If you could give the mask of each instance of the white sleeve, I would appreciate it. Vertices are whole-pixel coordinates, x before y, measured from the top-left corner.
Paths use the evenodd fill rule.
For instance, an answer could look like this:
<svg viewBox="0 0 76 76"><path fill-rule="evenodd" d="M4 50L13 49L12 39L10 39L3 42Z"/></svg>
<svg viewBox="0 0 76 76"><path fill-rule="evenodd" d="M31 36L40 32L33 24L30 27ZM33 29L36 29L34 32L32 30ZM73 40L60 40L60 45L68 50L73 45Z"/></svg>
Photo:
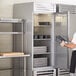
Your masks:
<svg viewBox="0 0 76 76"><path fill-rule="evenodd" d="M72 41L72 43L76 44L76 33L74 33Z"/></svg>

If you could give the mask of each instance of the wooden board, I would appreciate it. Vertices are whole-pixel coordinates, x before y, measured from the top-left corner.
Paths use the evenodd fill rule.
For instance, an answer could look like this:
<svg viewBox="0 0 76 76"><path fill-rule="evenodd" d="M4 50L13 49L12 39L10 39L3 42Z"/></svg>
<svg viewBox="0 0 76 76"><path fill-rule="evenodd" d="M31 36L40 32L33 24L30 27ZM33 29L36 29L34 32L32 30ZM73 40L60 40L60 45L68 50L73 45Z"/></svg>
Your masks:
<svg viewBox="0 0 76 76"><path fill-rule="evenodd" d="M25 54L22 52L2 52L1 51L0 56L13 56L18 55L16 56L23 55Z"/></svg>

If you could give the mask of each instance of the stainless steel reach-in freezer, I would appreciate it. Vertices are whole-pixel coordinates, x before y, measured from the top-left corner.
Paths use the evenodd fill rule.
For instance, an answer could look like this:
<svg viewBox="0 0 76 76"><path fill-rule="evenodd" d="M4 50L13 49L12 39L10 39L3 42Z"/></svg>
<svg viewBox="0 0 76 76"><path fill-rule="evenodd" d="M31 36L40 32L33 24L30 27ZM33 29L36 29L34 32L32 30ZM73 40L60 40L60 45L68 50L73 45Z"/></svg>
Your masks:
<svg viewBox="0 0 76 76"><path fill-rule="evenodd" d="M27 76L32 76L35 70L39 69L41 68L46 69L47 66L47 69L49 69L48 67L52 68L52 70L56 68L67 69L69 69L69 66L71 54L72 51L70 49L63 47L60 46L60 42L58 38L58 36L60 36L64 38L64 39L68 41L68 38L71 37L73 36L71 35L75 32L75 28L76 20L75 22L76 14L76 7L71 5L52 4L50 3L40 3L28 2L30 3L25 3L15 4L14 7L13 12L14 10L13 15L13 17L16 18L20 18L25 19L25 26L24 31L25 33L24 38L24 42L25 48L24 46L26 53L30 53L31 55L31 57L27 58L27 62L26 66L27 64L26 70L27 68Z"/></svg>

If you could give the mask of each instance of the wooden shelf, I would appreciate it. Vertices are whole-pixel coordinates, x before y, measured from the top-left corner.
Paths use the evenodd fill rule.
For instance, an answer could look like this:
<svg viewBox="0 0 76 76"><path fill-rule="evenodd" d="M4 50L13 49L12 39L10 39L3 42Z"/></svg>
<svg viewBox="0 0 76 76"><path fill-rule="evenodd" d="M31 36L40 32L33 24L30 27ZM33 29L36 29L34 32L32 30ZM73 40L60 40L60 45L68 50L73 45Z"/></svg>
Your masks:
<svg viewBox="0 0 76 76"><path fill-rule="evenodd" d="M23 54L25 55L20 55L8 56L0 56L0 58L11 58L22 57L27 57L31 55L29 54Z"/></svg>

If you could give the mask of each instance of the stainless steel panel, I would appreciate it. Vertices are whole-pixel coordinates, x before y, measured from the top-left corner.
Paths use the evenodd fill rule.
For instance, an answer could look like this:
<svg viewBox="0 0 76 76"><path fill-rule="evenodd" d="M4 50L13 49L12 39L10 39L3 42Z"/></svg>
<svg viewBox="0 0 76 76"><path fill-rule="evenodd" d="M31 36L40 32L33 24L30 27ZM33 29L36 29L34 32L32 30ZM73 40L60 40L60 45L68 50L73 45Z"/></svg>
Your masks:
<svg viewBox="0 0 76 76"><path fill-rule="evenodd" d="M54 38L55 42L54 40L54 45L55 59L55 66L59 68L59 67L62 68L67 68L68 66L68 49L65 47L61 47L59 42L57 40L57 36L59 35L66 39L67 41L68 39L68 15L66 14L54 14L55 21L54 30Z"/></svg>
<svg viewBox="0 0 76 76"><path fill-rule="evenodd" d="M27 68L26 66L27 71L26 73L25 71L24 74L25 76L26 74L27 73L27 76L31 76L32 74L32 57L33 43L33 34L32 36L33 32L33 24L32 26L33 22L32 24L33 20L33 17L32 19L33 15L32 16L33 13L33 2L29 2L31 3L27 3L15 4L14 6L13 13L13 17L16 18L21 18L26 20L24 24L24 49L25 53L28 53L32 56L26 59L28 61L26 62ZM25 63L25 62L24 61L24 63ZM25 64L24 65L25 67Z"/></svg>

